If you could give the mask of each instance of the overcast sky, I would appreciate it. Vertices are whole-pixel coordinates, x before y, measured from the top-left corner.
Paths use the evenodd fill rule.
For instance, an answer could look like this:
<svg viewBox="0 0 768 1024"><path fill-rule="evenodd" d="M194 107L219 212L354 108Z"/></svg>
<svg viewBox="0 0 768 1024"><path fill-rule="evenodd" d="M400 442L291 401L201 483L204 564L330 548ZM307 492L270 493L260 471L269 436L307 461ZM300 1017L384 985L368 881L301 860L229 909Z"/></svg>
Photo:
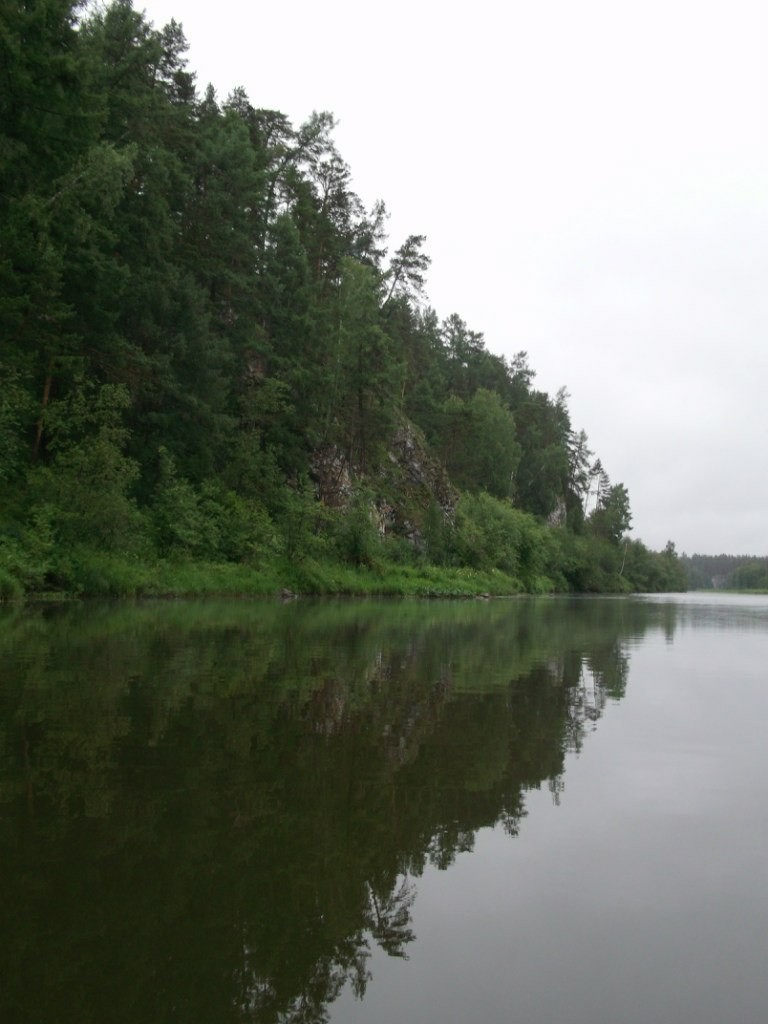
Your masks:
<svg viewBox="0 0 768 1024"><path fill-rule="evenodd" d="M763 0L516 0L463 3L397 0L375 5L353 0L294 0L281 6L229 0L134 0L158 28L172 17L183 24L200 92L210 80L222 101L237 84L245 88L254 106L283 110L297 126L314 110L329 110L337 117L336 144L352 171L353 186L367 207L381 197L389 209L392 248L411 233L425 234L432 262L426 293L440 317L458 312L497 355L528 351L538 387L552 394L566 386L574 428L584 429L613 481L628 486L636 536L655 549L674 539L679 552L768 554L768 126L768 7Z"/></svg>

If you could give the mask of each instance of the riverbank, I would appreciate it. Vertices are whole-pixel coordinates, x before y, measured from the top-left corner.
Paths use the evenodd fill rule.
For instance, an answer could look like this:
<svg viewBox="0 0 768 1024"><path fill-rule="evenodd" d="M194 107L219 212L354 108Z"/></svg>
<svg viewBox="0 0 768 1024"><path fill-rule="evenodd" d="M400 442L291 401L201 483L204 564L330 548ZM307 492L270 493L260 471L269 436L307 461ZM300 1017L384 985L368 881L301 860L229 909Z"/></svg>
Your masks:
<svg viewBox="0 0 768 1024"><path fill-rule="evenodd" d="M0 588L0 600L16 600L28 597L155 597L311 595L358 595L448 597L505 596L526 593L552 593L560 589L547 576L538 576L526 583L497 569L483 571L465 567L407 566L378 561L364 567L307 559L295 562L278 559L256 566L241 564L162 559L149 562L90 552L87 557L70 563L67 573L27 590L18 585Z"/></svg>
<svg viewBox="0 0 768 1024"><path fill-rule="evenodd" d="M348 540L308 533L299 543L278 536L238 559L204 558L200 552L160 546L140 537L122 550L100 550L87 543L66 545L49 535L26 534L22 543L0 536L0 601L79 597L272 596L277 594L459 597L557 593L608 594L684 590L685 578L674 550L652 553L639 541L625 540L621 547L600 538L544 528L531 518L528 531L504 532L480 522L465 523L451 550L446 544L434 560L402 542L351 544Z"/></svg>

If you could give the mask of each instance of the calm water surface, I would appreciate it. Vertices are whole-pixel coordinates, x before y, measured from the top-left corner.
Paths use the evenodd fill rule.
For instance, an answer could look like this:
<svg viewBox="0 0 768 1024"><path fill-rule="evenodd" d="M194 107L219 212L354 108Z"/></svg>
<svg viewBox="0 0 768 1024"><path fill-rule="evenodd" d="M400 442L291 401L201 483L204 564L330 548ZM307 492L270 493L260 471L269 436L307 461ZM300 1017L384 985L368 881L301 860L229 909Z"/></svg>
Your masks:
<svg viewBox="0 0 768 1024"><path fill-rule="evenodd" d="M441 602L151 603L0 611L0 1022L132 1024L179 1021L459 1024L756 1024L768 1018L768 598L692 595L666 598Z"/></svg>

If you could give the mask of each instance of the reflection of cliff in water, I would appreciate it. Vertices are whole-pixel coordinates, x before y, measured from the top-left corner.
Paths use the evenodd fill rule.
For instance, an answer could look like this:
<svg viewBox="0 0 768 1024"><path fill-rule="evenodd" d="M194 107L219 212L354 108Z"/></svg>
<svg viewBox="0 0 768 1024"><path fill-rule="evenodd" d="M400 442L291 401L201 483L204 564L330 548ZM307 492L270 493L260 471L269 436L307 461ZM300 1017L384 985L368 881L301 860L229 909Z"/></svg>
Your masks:
<svg viewBox="0 0 768 1024"><path fill-rule="evenodd" d="M526 790L544 784L560 790L565 751L579 747L609 701L625 692L630 641L650 628L674 629L674 608L617 600L470 603L185 604L9 613L0 620L2 688L0 866L11 916L0 934L0 955L7 971L0 1006L2 1020L150 1022L172 1020L316 1021L348 980L361 996L368 981L368 956L374 943L396 956L407 956L416 879L427 862L444 868L472 845L477 828L501 823L511 836L520 828Z"/></svg>

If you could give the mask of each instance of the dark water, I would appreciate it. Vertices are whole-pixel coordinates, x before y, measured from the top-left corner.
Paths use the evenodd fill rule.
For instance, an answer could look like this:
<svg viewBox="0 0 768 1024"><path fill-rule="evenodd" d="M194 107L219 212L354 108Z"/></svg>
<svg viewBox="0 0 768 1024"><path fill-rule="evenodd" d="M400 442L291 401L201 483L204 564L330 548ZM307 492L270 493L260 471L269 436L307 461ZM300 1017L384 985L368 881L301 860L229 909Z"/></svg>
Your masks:
<svg viewBox="0 0 768 1024"><path fill-rule="evenodd" d="M674 599L519 600L491 602L166 603L0 610L0 1022L136 1024L163 1022L479 1022L487 1024L758 1024L768 1016L768 599L693 597Z"/></svg>

